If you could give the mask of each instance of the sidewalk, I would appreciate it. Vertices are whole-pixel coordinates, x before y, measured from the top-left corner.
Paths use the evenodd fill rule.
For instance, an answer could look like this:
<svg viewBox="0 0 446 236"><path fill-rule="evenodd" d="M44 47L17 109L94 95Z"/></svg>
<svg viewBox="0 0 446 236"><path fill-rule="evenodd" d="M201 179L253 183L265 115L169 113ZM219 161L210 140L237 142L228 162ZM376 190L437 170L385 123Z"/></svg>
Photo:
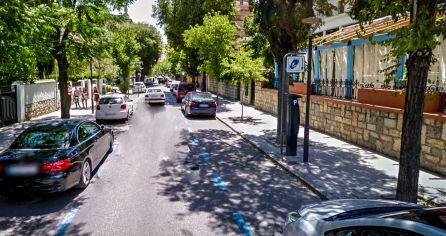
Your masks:
<svg viewBox="0 0 446 236"><path fill-rule="evenodd" d="M55 120L60 119L60 114L61 116L60 110L38 117L34 118L29 121L14 124L0 128L0 152L9 147L15 138L25 129L31 125L37 122L45 120ZM86 109L76 109L74 105L71 106L70 114L72 119L93 119L94 117L91 110L91 105ZM92 103L87 103L90 104Z"/></svg>
<svg viewBox="0 0 446 236"><path fill-rule="evenodd" d="M302 163L303 150L302 146L298 145L298 153L296 157L283 157L280 153L280 145L275 144L277 118L271 115L244 105L244 122L233 118L241 116L241 103L224 100L220 100L222 105L217 114L218 119L235 131L281 166L303 181L308 187L317 193L324 199L357 198L371 198L375 199L386 198L394 198L396 190L398 171L398 162L385 156L366 149L348 143L313 130L310 131L310 140L309 163ZM446 178L420 171L419 196L425 200L446 206ZM299 132L298 143L303 144L303 127L301 126Z"/></svg>

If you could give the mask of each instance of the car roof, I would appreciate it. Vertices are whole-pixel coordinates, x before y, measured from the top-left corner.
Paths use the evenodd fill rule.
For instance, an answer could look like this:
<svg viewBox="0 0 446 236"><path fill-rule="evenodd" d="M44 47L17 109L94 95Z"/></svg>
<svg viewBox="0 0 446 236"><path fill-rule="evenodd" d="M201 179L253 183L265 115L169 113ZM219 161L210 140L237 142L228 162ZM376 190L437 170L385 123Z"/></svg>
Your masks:
<svg viewBox="0 0 446 236"><path fill-rule="evenodd" d="M54 128L59 128L63 126L67 127L68 128L73 128L86 121L87 120L77 119L69 119L65 120L56 120L46 121L42 121L38 123L32 125L26 130L36 130L49 127Z"/></svg>
<svg viewBox="0 0 446 236"><path fill-rule="evenodd" d="M423 206L411 203L404 202L392 200L356 199L343 199L339 200L335 200L327 201L317 204L309 205L302 208L299 212L300 215L307 220L313 220L326 219L333 218L330 220L334 220L335 216L345 213L363 210L373 212L372 209L383 208L387 208L390 210L393 208L408 208L406 209L415 208L422 208Z"/></svg>
<svg viewBox="0 0 446 236"><path fill-rule="evenodd" d="M104 95L100 98L122 98L126 95L122 94L106 94L108 95Z"/></svg>

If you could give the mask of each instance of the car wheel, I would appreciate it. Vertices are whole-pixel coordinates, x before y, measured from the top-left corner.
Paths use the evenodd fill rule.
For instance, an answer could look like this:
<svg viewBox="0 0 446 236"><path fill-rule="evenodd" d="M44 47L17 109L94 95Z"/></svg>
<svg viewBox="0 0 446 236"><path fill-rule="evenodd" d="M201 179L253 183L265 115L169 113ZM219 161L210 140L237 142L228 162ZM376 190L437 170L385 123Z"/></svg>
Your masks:
<svg viewBox="0 0 446 236"><path fill-rule="evenodd" d="M90 162L87 160L85 160L82 165L80 178L79 182L77 186L79 188L84 189L90 184L91 178L91 171L92 173Z"/></svg>

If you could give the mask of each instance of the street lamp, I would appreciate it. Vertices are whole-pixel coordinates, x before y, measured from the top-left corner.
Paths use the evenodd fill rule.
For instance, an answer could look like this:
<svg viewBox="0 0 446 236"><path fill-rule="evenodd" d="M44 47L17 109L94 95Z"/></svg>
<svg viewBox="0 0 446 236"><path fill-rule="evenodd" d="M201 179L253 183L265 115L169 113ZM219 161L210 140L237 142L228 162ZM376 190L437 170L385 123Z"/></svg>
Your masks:
<svg viewBox="0 0 446 236"><path fill-rule="evenodd" d="M311 29L310 29L308 45L308 63L307 70L308 68L307 77L306 100L305 126L304 129L304 153L303 162L308 162L309 150L309 131L310 107L311 103L310 99L311 87L311 81L312 59L312 54L313 34L314 30L312 28L313 26L322 22L321 18L317 17L307 17L309 18L305 18L300 21L304 24L309 25Z"/></svg>

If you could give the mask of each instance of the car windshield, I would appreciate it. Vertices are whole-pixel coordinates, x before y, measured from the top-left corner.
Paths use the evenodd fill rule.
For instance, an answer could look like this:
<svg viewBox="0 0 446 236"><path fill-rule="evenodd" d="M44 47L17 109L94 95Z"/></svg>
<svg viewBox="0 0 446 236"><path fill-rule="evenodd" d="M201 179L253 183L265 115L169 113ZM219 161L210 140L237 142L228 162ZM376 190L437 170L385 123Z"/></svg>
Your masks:
<svg viewBox="0 0 446 236"><path fill-rule="evenodd" d="M150 93L155 93L162 92L161 89L148 89L147 92Z"/></svg>
<svg viewBox="0 0 446 236"><path fill-rule="evenodd" d="M110 97L104 97L106 98L101 98L99 102L99 104L119 104L123 103L123 99L122 98Z"/></svg>
<svg viewBox="0 0 446 236"><path fill-rule="evenodd" d="M56 127L49 125L50 126L41 127L34 129L27 130L20 134L10 147L10 149L52 149L65 148L69 147L69 139L71 131L71 127L61 126L56 126Z"/></svg>
<svg viewBox="0 0 446 236"><path fill-rule="evenodd" d="M191 96L194 98L203 99L212 99L212 94L208 93L195 93Z"/></svg>

